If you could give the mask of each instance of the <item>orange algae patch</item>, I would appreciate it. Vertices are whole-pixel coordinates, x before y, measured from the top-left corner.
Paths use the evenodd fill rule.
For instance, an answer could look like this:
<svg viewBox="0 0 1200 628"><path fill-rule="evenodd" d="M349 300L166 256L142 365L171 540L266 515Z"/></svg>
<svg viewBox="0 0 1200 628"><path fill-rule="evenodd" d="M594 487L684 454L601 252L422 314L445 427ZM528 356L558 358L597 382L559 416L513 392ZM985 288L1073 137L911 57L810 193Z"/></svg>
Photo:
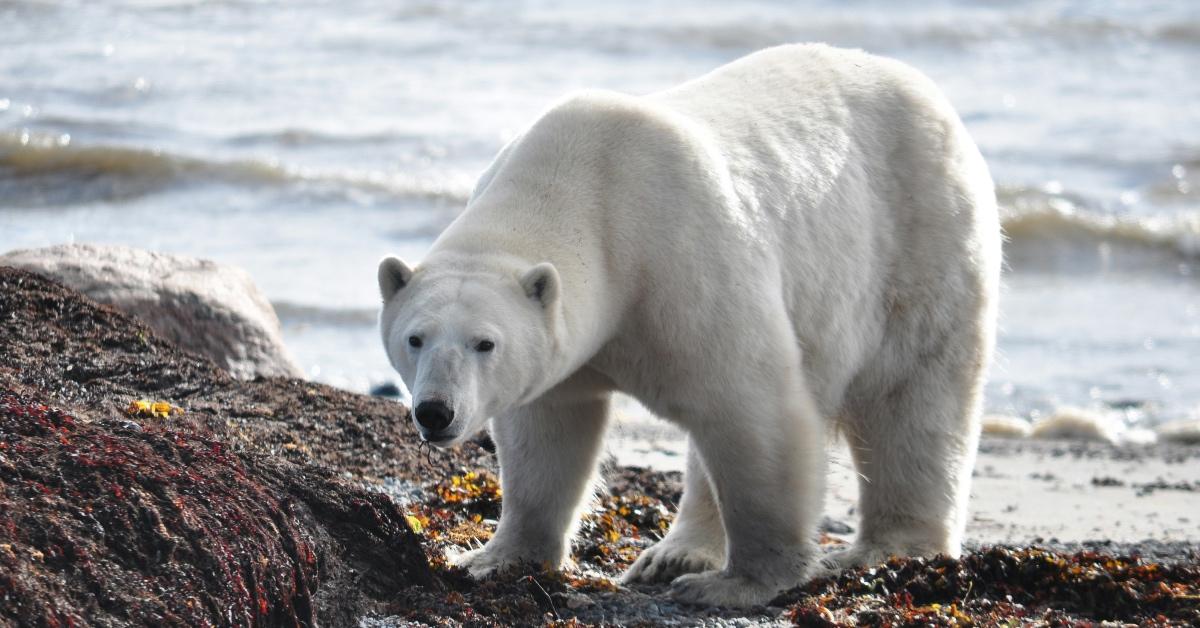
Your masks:
<svg viewBox="0 0 1200 628"><path fill-rule="evenodd" d="M665 534L673 518L665 504L659 500L642 494L604 495L593 512L584 515L581 527L582 534L575 542L574 550L578 561L583 564L590 564L604 572L617 573L629 566L645 548L650 546Z"/></svg>
<svg viewBox="0 0 1200 628"><path fill-rule="evenodd" d="M414 532L439 545L456 545L474 547L490 539L493 533L492 527L484 523L484 519L479 515L465 515L442 508L435 508L421 504L416 506L417 511L404 515L410 528Z"/></svg>
<svg viewBox="0 0 1200 628"><path fill-rule="evenodd" d="M447 481L439 483L435 489L438 496L444 504L451 505L459 504L468 505L477 502L499 502L502 492L497 478L492 474L486 471L473 471L458 475L454 475Z"/></svg>
<svg viewBox="0 0 1200 628"><path fill-rule="evenodd" d="M583 515L579 533L573 541L573 557L581 569L615 575L630 565L644 549L664 536L674 517L668 506L659 499L639 493L600 496L591 512ZM414 505L407 515L409 527L441 550L452 545L470 549L479 547L492 537L501 508L501 490L495 474L485 471L466 471L426 487L435 497L430 503ZM593 583L590 588L603 588Z"/></svg>
<svg viewBox="0 0 1200 628"><path fill-rule="evenodd" d="M157 418L164 419L184 414L184 410L167 402L142 400L132 400L125 410L125 414L132 417Z"/></svg>

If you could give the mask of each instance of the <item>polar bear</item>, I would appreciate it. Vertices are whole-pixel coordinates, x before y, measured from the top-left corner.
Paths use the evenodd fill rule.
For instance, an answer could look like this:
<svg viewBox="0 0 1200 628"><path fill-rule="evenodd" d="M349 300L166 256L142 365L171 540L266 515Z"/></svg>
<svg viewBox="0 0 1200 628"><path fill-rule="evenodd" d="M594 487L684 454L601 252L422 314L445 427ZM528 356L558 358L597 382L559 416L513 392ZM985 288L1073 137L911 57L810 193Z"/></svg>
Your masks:
<svg viewBox="0 0 1200 628"><path fill-rule="evenodd" d="M380 263L381 331L387 354L411 392L416 426L425 441L447 448L488 426L498 449L504 510L494 537L483 547L455 559L477 576L524 560L562 566L577 518L588 498L614 391L625 392L689 434L686 486L673 527L624 574L625 583L669 582L675 599L704 605L759 605L823 568L870 563L891 555L958 554L978 436L981 387L994 341L1001 245L994 189L986 164L950 105L928 78L897 61L821 45L791 45L762 50L674 88L642 97L590 90L560 101L502 150L478 182L464 212L444 231L416 269L393 257ZM848 551L820 560L813 541L823 501L826 436L835 429L847 438L860 477L860 535Z"/></svg>

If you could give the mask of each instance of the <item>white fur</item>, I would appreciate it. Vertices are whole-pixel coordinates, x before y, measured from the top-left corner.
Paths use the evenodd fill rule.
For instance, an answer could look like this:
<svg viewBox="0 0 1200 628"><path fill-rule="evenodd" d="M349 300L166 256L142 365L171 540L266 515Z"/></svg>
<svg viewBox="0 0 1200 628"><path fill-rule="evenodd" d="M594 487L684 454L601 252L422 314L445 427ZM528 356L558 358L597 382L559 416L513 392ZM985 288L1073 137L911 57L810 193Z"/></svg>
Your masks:
<svg viewBox="0 0 1200 628"><path fill-rule="evenodd" d="M849 438L861 477L861 532L856 546L826 562L826 567L875 561L890 554L958 553L978 433L981 384L991 353L1001 252L993 185L984 162L951 107L927 78L899 62L821 45L796 45L763 50L673 89L643 97L606 92L582 92L554 106L502 151L481 179L464 213L448 228L414 272L393 258L381 266L383 343L415 400L442 399L457 413L441 445L457 443L490 421L500 460L505 505L497 534L485 547L458 560L479 575L525 558L561 566L596 463L612 391L623 391L689 432L692 451L680 515L665 539L639 557L625 581L673 581L673 595L687 602L743 606L762 603L813 574L815 530L822 504L825 434L832 422ZM528 275L540 267L549 290L532 291ZM471 350L482 336L496 341L491 353ZM413 351L406 338L422 334L423 347Z"/></svg>

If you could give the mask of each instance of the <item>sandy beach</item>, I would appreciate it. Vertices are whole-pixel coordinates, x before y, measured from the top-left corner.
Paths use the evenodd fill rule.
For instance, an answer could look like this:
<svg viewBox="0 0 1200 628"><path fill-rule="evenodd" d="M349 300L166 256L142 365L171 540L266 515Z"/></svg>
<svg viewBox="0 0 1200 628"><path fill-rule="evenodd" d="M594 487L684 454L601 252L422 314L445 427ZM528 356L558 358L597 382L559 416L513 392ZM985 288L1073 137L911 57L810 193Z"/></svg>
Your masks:
<svg viewBox="0 0 1200 628"><path fill-rule="evenodd" d="M967 542L978 545L1043 543L1068 544L1096 541L1120 544L1153 541L1200 548L1200 447L1164 443L1152 445L1114 445L1082 441L1011 439L983 437L973 477L970 517L966 533ZM665 422L637 419L620 422L609 434L608 450L620 465L649 467L665 471L683 471L687 448L682 433ZM852 528L856 526L857 481L848 449L842 442L831 444L825 516ZM853 532L833 534L851 541Z"/></svg>

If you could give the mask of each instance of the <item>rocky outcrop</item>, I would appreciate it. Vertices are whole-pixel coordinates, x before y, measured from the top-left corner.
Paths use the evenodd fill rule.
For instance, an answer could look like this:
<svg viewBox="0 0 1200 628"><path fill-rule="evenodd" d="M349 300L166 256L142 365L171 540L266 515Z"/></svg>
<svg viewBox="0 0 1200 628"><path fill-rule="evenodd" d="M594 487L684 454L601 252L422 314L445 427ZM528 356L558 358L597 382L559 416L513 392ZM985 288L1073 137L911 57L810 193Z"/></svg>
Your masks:
<svg viewBox="0 0 1200 628"><path fill-rule="evenodd" d="M280 323L270 304L243 270L209 261L118 246L72 244L10 252L0 257L0 266L18 267L51 277L99 302L110 304L143 320L160 335L187 349L209 358L238 378L249 379L259 375L301 377L302 373L287 351L282 339Z"/></svg>

